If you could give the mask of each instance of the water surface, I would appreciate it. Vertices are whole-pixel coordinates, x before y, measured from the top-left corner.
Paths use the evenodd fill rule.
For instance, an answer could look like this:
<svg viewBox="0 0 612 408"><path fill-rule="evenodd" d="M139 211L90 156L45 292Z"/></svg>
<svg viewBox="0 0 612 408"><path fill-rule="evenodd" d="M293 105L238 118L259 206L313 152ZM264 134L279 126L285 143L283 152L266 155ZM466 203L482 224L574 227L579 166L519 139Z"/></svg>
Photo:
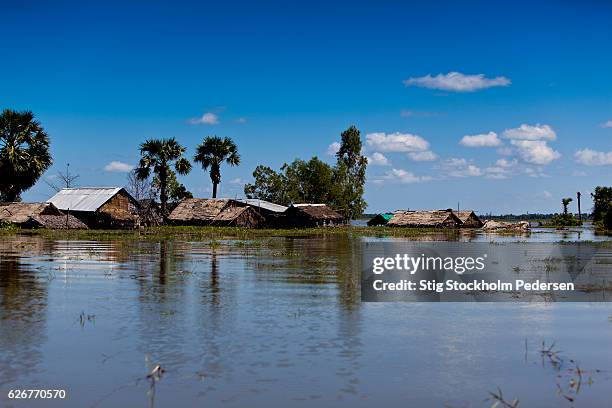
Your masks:
<svg viewBox="0 0 612 408"><path fill-rule="evenodd" d="M612 341L611 307L607 304L515 304L359 303L359 270L361 239L381 239L332 234L326 236L275 238L249 241L193 242L179 240L149 241L90 241L50 240L36 236L5 236L0 243L0 406L148 407L217 406L230 407L372 407L489 407L493 402L484 400L499 387L508 399L519 398L522 406L555 407L572 405L562 394L572 395L576 407L608 406L611 397ZM460 240L606 240L587 231L558 233L548 230L521 237L495 237L483 234L461 234ZM67 400L51 402L7 400L7 391L16 388L66 388ZM556 344L561 365L540 352L543 342ZM578 393L570 385L578 363L584 378ZM146 378L156 364L166 370L160 378Z"/></svg>

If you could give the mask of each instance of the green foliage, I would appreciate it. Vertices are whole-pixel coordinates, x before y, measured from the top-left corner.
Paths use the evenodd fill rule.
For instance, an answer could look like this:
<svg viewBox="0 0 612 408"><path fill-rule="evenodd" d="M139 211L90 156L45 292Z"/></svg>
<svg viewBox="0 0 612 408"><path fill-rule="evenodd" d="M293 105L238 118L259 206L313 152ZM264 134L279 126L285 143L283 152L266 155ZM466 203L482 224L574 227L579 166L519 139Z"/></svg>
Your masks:
<svg viewBox="0 0 612 408"><path fill-rule="evenodd" d="M167 139L149 139L140 145L141 158L138 166L135 171L137 178L144 180L148 179L152 171L154 174L154 182L159 190L162 214L167 217L168 211L169 183L173 178L176 182L176 176L175 172L181 175L185 175L189 173L191 169L191 165L188 160L182 157L186 149L182 146L173 138ZM171 168L174 163L174 170Z"/></svg>
<svg viewBox="0 0 612 408"><path fill-rule="evenodd" d="M361 155L362 144L360 136L360 132L355 126L351 126L341 134L341 145L339 150L336 155L337 161L335 172L334 183L339 190L335 198L334 206L344 215L346 220L354 219L363 213L367 205L363 198L367 160L365 156Z"/></svg>
<svg viewBox="0 0 612 408"><path fill-rule="evenodd" d="M39 122L34 119L33 113L29 111L17 112L6 108L0 116L0 201L19 201L22 192L33 186L41 176L52 164L52 160L49 148L49 138Z"/></svg>
<svg viewBox="0 0 612 408"><path fill-rule="evenodd" d="M598 186L591 195L593 199L594 204L593 211L593 218L594 222L598 222L603 220L604 216L612 204L612 187L608 187Z"/></svg>
<svg viewBox="0 0 612 408"><path fill-rule="evenodd" d="M236 145L233 140L227 137L222 139L216 136L206 137L201 144L197 146L194 161L201 164L204 170L210 169L210 176L213 186L213 198L217 197L217 187L221 180L220 166L224 162L231 166L236 166L240 164L240 156Z"/></svg>
<svg viewBox="0 0 612 408"><path fill-rule="evenodd" d="M334 185L334 169L314 156L307 162L297 159L290 164L284 164L281 168L279 173L266 166L258 166L253 173L255 184L247 184L244 191L247 198L257 198L285 205L289 205L293 203L326 203L330 204L334 201L336 189Z"/></svg>
<svg viewBox="0 0 612 408"><path fill-rule="evenodd" d="M342 133L341 145L337 155L337 162L335 168L313 156L309 161L298 159L289 164L284 164L278 172L266 166L258 166L253 173L254 183L245 185L244 192L248 198L257 198L285 205L289 205L293 203L326 203L339 211L348 219L354 218L360 215L367 205L362 197L364 189L367 160L361 153L362 146L359 131L353 126Z"/></svg>
<svg viewBox="0 0 612 408"><path fill-rule="evenodd" d="M563 208L563 212L566 216L568 213L568 205L574 200L571 198L563 198L562 201Z"/></svg>
<svg viewBox="0 0 612 408"><path fill-rule="evenodd" d="M556 214L551 217L549 225L562 227L573 226L579 226L583 223L577 219L573 214L564 213L562 214Z"/></svg>
<svg viewBox="0 0 612 408"><path fill-rule="evenodd" d="M609 231L612 231L612 206L611 204L603 217L603 228Z"/></svg>

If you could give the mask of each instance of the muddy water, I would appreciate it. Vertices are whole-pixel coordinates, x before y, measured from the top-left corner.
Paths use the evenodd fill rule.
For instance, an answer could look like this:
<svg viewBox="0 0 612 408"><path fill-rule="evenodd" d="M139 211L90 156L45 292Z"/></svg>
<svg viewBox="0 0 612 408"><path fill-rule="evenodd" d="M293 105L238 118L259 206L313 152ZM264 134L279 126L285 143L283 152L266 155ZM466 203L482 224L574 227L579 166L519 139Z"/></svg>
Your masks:
<svg viewBox="0 0 612 408"><path fill-rule="evenodd" d="M61 241L25 236L2 237L0 247L0 406L148 407L218 406L227 407L372 407L490 407L489 392L500 388L505 399L519 398L521 406L555 407L572 405L563 395L571 396L576 407L608 406L612 397L612 322L612 304L513 304L359 303L359 267L361 238L333 235L297 238L278 238L244 242L124 241ZM8 400L9 389L66 389L66 399L51 401ZM529 236L549 241L575 239L547 231ZM551 354L541 354L542 342L555 343ZM160 376L146 377L159 364L165 370ZM490 236L462 236L464 240L491 240ZM575 364L579 364L581 376L578 393Z"/></svg>

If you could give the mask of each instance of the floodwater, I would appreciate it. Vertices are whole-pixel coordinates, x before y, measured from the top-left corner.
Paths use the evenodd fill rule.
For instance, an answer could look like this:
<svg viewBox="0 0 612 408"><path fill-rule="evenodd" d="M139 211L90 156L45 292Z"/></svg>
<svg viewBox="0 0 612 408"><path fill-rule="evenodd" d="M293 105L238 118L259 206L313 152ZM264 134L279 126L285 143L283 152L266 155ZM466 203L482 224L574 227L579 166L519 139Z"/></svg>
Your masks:
<svg viewBox="0 0 612 408"><path fill-rule="evenodd" d="M520 407L608 407L612 398L612 305L604 303L528 304L457 303L360 303L359 270L361 238L334 234L317 236L277 238L249 241L194 242L176 241L57 241L35 236L3 236L0 245L0 406L156 407L491 407L490 393L500 389L505 400L520 399ZM40 401L7 399L9 389L65 389L66 399ZM525 237L503 237L498 239L543 240L610 239L584 231L580 233L545 231ZM495 240L492 235L461 235L460 240ZM158 364L162 369L147 377Z"/></svg>

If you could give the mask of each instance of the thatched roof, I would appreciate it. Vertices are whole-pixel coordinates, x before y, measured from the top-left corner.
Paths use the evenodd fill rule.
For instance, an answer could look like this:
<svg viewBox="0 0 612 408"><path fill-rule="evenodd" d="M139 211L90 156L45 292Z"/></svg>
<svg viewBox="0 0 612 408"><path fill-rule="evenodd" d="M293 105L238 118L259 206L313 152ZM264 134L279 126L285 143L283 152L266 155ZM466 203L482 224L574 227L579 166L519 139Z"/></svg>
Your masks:
<svg viewBox="0 0 612 408"><path fill-rule="evenodd" d="M393 216L386 225L391 226L401 226L424 227L454 226L458 226L461 222L456 215L445 210L439 210L435 211L396 211Z"/></svg>
<svg viewBox="0 0 612 408"><path fill-rule="evenodd" d="M326 221L332 221L337 222L343 220L343 216L326 205L324 204L294 204L289 208L298 213L303 215L313 220Z"/></svg>
<svg viewBox="0 0 612 408"><path fill-rule="evenodd" d="M11 202L9 203L0 203L0 221L2 221L28 227L39 227L59 229L69 228L82 229L87 229L86 225L72 215L65 215L51 203L31 203Z"/></svg>
<svg viewBox="0 0 612 408"><path fill-rule="evenodd" d="M469 210L459 211L455 211L451 209L445 210L454 213L460 220L465 226L472 227L482 227L484 224L480 218L476 215L474 211Z"/></svg>
<svg viewBox="0 0 612 408"><path fill-rule="evenodd" d="M211 199L192 198L181 201L171 213L168 218L170 221L179 222L210 222L214 220L228 203L229 199Z"/></svg>

